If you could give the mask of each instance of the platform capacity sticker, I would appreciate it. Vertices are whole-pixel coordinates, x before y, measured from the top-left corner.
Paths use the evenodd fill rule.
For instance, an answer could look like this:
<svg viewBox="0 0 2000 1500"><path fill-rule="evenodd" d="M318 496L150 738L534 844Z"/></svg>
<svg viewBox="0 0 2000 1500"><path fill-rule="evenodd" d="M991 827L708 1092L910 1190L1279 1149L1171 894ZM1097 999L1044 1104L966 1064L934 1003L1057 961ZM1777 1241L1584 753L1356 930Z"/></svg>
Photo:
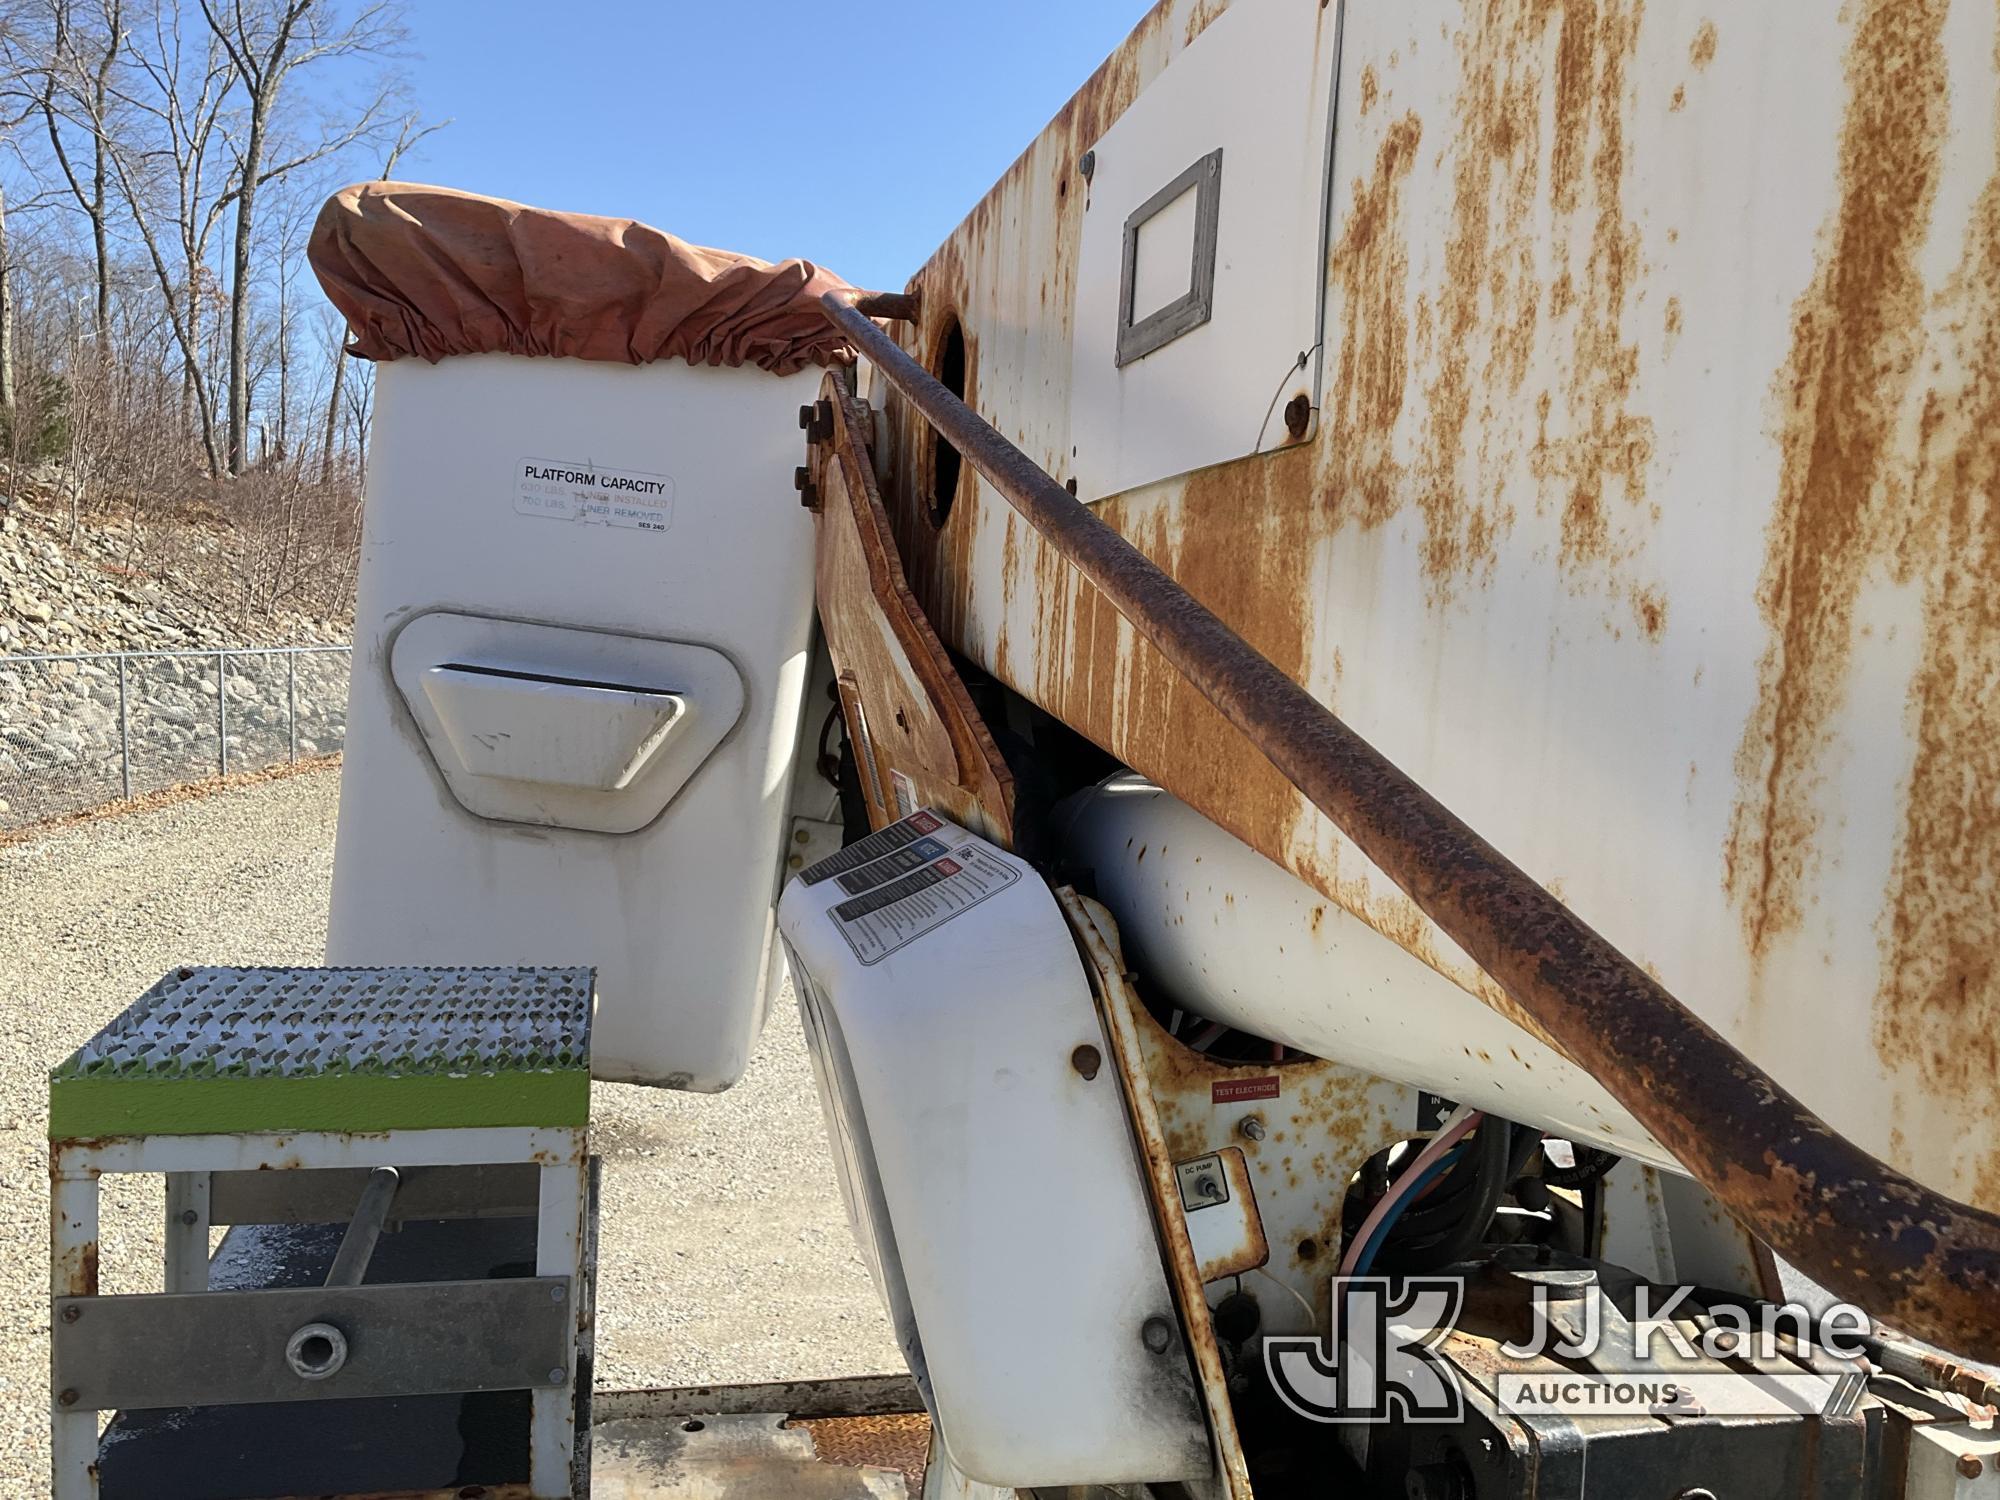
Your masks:
<svg viewBox="0 0 2000 1500"><path fill-rule="evenodd" d="M517 513L663 534L669 528L673 515L675 483L670 475L613 468L589 462L528 457L518 463L513 504Z"/></svg>
<svg viewBox="0 0 2000 1500"><path fill-rule="evenodd" d="M1211 1104L1220 1104L1273 1099L1280 1097L1280 1079L1276 1074L1242 1079L1219 1079L1211 1083Z"/></svg>
<svg viewBox="0 0 2000 1500"><path fill-rule="evenodd" d="M863 885L865 892L830 908L830 916L862 965L872 965L974 907L1020 879L1020 873L976 842L969 841L905 874L908 856L937 841L925 838L864 868L844 874L840 882L846 888ZM895 877L879 883L870 880L878 864Z"/></svg>

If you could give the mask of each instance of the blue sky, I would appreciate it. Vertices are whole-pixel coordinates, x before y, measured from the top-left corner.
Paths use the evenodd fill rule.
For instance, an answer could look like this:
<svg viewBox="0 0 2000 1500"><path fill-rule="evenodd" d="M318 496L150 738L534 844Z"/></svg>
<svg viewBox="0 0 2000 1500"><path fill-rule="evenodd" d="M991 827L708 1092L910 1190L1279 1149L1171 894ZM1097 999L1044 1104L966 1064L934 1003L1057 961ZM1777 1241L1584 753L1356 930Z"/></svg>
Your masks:
<svg viewBox="0 0 2000 1500"><path fill-rule="evenodd" d="M635 216L688 239L775 259L797 254L821 262L857 284L897 290L1148 8L1151 0L876 0L870 4L699 4L668 0L409 0L412 83L426 118L455 121L407 157L397 176L505 196L550 208Z"/></svg>

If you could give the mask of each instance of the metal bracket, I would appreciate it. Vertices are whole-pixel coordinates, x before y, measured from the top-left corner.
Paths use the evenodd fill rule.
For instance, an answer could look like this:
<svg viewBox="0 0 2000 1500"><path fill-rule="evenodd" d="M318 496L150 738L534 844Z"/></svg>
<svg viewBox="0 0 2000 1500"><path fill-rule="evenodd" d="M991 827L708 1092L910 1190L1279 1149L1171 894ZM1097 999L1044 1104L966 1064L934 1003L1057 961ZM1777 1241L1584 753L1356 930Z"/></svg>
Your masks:
<svg viewBox="0 0 2000 1500"><path fill-rule="evenodd" d="M363 1166L283 1171L233 1170L212 1172L209 1220L216 1225L345 1222L350 1216L371 1170ZM392 1227L408 1221L533 1217L537 1209L539 1166L533 1162L408 1167L401 1169L402 1182L386 1221Z"/></svg>
<svg viewBox="0 0 2000 1500"><path fill-rule="evenodd" d="M572 1279L566 1276L183 1294L54 1298L52 1312L52 1390L62 1408L76 1410L248 1404L281 1401L543 1388L567 1382L576 1328ZM327 1378L302 1379L288 1362L287 1347L294 1335L311 1324L328 1324L346 1338L346 1360Z"/></svg>
<svg viewBox="0 0 2000 1500"><path fill-rule="evenodd" d="M1126 219L1123 233L1116 363L1120 369L1210 320L1213 306L1222 152L1220 147L1197 160L1147 200ZM1197 192L1189 291L1135 322L1133 305L1139 231L1145 224L1192 188Z"/></svg>

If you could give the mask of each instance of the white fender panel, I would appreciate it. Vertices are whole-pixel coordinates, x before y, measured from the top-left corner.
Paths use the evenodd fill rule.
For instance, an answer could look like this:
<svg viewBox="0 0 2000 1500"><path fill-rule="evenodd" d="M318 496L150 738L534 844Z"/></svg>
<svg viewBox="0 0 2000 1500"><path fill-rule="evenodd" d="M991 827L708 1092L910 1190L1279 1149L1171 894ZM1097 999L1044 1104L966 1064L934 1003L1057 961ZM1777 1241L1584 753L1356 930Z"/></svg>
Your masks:
<svg viewBox="0 0 2000 1500"><path fill-rule="evenodd" d="M974 1480L1016 1488L1193 1479L1210 1472L1210 1449L1115 1070L1083 966L1053 896L1031 866L923 810L799 874L778 908L852 1220L953 1466Z"/></svg>

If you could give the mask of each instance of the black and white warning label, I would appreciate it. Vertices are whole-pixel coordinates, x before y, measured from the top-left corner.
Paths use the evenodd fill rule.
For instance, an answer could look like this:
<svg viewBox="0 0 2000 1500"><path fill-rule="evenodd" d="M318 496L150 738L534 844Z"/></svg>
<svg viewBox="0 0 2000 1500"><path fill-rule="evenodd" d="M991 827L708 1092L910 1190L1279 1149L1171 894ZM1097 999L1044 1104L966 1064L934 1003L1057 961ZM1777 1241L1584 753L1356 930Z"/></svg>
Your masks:
<svg viewBox="0 0 2000 1500"><path fill-rule="evenodd" d="M922 838L950 829L943 819L925 809L865 837L806 868L798 877L805 885L812 886L847 871L854 870L892 851L900 849Z"/></svg>
<svg viewBox="0 0 2000 1500"><path fill-rule="evenodd" d="M840 885L849 895L858 895L915 870L949 852L946 844L938 838L927 836L856 869L840 874L837 878Z"/></svg>
<svg viewBox="0 0 2000 1500"><path fill-rule="evenodd" d="M661 533L670 528L676 484L670 475L613 468L588 462L527 458L518 462L513 505L517 513Z"/></svg>
<svg viewBox="0 0 2000 1500"><path fill-rule="evenodd" d="M860 893L830 909L834 923L863 965L872 965L1019 880L1021 873L976 841L969 840L947 850L936 838L921 837L868 865L840 875L842 889L860 889ZM928 861L912 864L921 851ZM930 858L931 846L940 852ZM883 879L874 878L879 866Z"/></svg>

